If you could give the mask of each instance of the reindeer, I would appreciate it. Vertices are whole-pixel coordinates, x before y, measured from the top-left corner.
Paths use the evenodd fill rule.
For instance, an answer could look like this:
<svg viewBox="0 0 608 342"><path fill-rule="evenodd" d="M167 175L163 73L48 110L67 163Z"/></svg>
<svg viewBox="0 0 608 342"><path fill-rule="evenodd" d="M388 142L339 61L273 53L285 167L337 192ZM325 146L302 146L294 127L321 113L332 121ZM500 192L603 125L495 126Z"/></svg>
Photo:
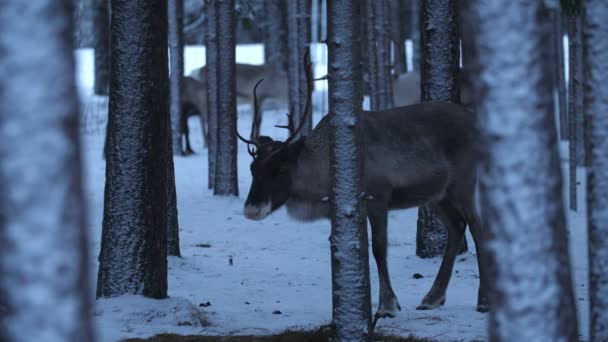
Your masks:
<svg viewBox="0 0 608 342"><path fill-rule="evenodd" d="M474 190L476 183L476 163L478 156L476 149L478 134L475 115L461 106L446 102L428 102L373 112L361 112L358 120L362 136L364 155L364 179L368 217L372 232L372 248L379 275L379 305L374 318L393 317L400 307L391 285L387 262L387 218L389 210L431 205L436 208L448 226L448 245L433 286L416 309L423 310L437 308L445 303L447 289L456 256L467 225L470 229L476 245L480 280L476 311L487 312L488 306L486 271L481 260L480 236L482 232L479 219L474 206ZM297 128L294 127L293 114L289 114L289 137L284 141L276 141L266 136L255 136L253 129L249 140L237 133L238 138L246 144L253 159L251 164L252 182L244 207L244 215L250 220L262 220L285 204L289 215L297 220L308 221L330 217L330 160L329 147L331 116L325 116L307 137L294 139L302 128L306 115L310 115L310 100L307 101L305 113ZM310 64L306 63L308 91L312 92ZM254 117L259 116L259 108L254 104ZM255 100L257 87L253 87Z"/></svg>

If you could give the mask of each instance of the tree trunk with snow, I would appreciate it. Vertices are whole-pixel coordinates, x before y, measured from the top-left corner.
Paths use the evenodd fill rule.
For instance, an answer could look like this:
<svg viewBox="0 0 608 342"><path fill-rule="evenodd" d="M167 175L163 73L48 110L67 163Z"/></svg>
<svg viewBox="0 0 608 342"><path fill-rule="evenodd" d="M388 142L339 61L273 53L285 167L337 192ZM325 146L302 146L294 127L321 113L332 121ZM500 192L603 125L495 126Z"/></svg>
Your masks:
<svg viewBox="0 0 608 342"><path fill-rule="evenodd" d="M410 34L412 42L412 71L420 71L420 65L421 67L420 58L421 53L420 34L421 29L420 22L420 17L421 13L420 8L420 0L409 0L410 4L411 22L410 26L411 30Z"/></svg>
<svg viewBox="0 0 608 342"><path fill-rule="evenodd" d="M562 12L558 5L555 9L551 9L551 15L553 26L552 32L553 50L554 54L552 59L553 63L553 78L555 90L557 94L557 105L556 112L559 113L560 139L564 140L569 139L568 111L566 101L566 95L565 72L564 67L565 63L564 56L563 33L563 27Z"/></svg>
<svg viewBox="0 0 608 342"><path fill-rule="evenodd" d="M584 110L589 122L589 141L587 154L589 158L590 166L587 170L587 209L589 252L589 287L590 309L590 341L608 341L608 224L606 217L608 210L608 157L606 153L608 146L608 86L605 79L608 74L608 20L608 2L597 0L586 0L584 4L583 32L584 60Z"/></svg>
<svg viewBox="0 0 608 342"><path fill-rule="evenodd" d="M218 141L218 99L217 95L218 73L217 29L217 1L210 1L205 4L205 54L206 64L205 73L207 84L206 90L207 102L208 150L208 188L213 189L215 182L216 165Z"/></svg>
<svg viewBox="0 0 608 342"><path fill-rule="evenodd" d="M0 82L0 135L3 142L0 146L0 183L2 187L0 206L0 339L7 342L36 341L95 341L91 319L91 298L88 269L89 261L80 148L77 91L74 77L75 69L71 4L69 0L41 0L37 1L3 0L0 4L0 68L3 72Z"/></svg>
<svg viewBox="0 0 608 342"><path fill-rule="evenodd" d="M368 58L368 76L370 88L370 110L383 110L392 107L392 80L390 74L390 41L388 19L387 0L367 0L366 5L367 25L366 34Z"/></svg>
<svg viewBox="0 0 608 342"><path fill-rule="evenodd" d="M214 48L217 52L217 103L218 107L216 165L214 191L214 195L231 195L238 196L237 161L237 150L236 127L237 122L236 111L236 61L235 57L236 45L236 13L234 0L222 0L217 2L216 23L216 44Z"/></svg>
<svg viewBox="0 0 608 342"><path fill-rule="evenodd" d="M170 63L170 110L172 134L172 149L174 155L180 155L182 151L180 123L181 115L181 98L183 89L184 57L183 14L183 0L168 0L168 36Z"/></svg>
<svg viewBox="0 0 608 342"><path fill-rule="evenodd" d="M110 34L109 30L110 26L110 0L91 0L95 3L93 4L94 20L94 58L95 66L94 70L95 74L94 83L94 93L97 95L108 95L110 64Z"/></svg>
<svg viewBox="0 0 608 342"><path fill-rule="evenodd" d="M112 52L111 66L108 133L108 152L106 164L106 181L104 197L104 210L97 290L97 297L111 297L126 294L138 294L154 298L165 298L167 294L167 229L168 217L167 192L168 169L170 152L168 138L169 126L167 32L167 0L134 1L130 0L112 0L111 42Z"/></svg>
<svg viewBox="0 0 608 342"><path fill-rule="evenodd" d="M294 121L299 122L304 110L306 100L306 96L312 96L306 94L306 78L302 63L305 52L309 50L310 30L310 7L309 0L294 0L287 2L287 30L288 38L287 42L288 52L288 89L290 109L293 107L294 115ZM305 121L305 124L298 136L306 136L312 131L312 116Z"/></svg>
<svg viewBox="0 0 608 342"><path fill-rule="evenodd" d="M286 9L286 2L281 0L264 0L264 8L266 24L264 48L265 63L271 65L275 68L287 71L287 36Z"/></svg>
<svg viewBox="0 0 608 342"><path fill-rule="evenodd" d="M330 239L332 266L333 322L335 326L335 338L339 341L371 341L371 307L366 208L366 204L362 195L364 191L363 176L363 158L359 119L362 109L362 94L360 84L360 70L361 39L359 19L361 6L356 2L344 0L329 0L328 5L328 43L329 102L332 127L330 139L330 160L332 191L331 198L332 212L331 217L332 229Z"/></svg>
<svg viewBox="0 0 608 342"><path fill-rule="evenodd" d="M585 162L584 150L583 127L583 89L582 85L583 79L583 63L582 36L582 19L580 7L571 7L565 6L562 11L567 18L567 25L569 41L569 80L568 87L569 99L568 103L569 139L569 156L570 176L569 180L570 206L571 210L577 210L577 166L584 166Z"/></svg>
<svg viewBox="0 0 608 342"><path fill-rule="evenodd" d="M422 101L448 101L459 104L460 98L458 83L459 61L459 36L457 8L457 0L422 0L421 5L421 28L420 32L421 52L421 93ZM418 256L425 258L443 255L447 244L447 228L443 222L430 206L424 206L419 209L417 227L416 252ZM463 247L460 251L466 251L466 240L463 240Z"/></svg>
<svg viewBox="0 0 608 342"><path fill-rule="evenodd" d="M480 145L483 149L479 172L480 198L482 217L486 233L483 249L484 258L492 272L490 276L490 301L492 308L489 319L489 341L578 341L577 318L569 256L566 225L562 196L562 186L557 133L554 127L551 51L551 26L548 9L540 2L502 0L498 1L472 2L463 23L471 25L476 63L474 85L478 99L476 108L481 136ZM505 50L505 46L517 46L516 50ZM532 163L529 156L535 156Z"/></svg>

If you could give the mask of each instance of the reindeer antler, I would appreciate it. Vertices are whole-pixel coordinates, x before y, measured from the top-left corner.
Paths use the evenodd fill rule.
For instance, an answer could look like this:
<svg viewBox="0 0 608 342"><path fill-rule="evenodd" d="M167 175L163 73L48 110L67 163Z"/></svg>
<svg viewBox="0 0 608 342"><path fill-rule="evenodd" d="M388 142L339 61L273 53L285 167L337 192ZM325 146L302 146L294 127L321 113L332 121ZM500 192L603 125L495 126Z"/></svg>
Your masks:
<svg viewBox="0 0 608 342"><path fill-rule="evenodd" d="M253 90L254 104L254 109L252 121L252 130L250 134L251 140L246 139L239 134L238 129L236 130L236 134L239 139L247 144L248 152L254 159L256 155L256 150L252 146L253 146L257 149L258 145L259 145L257 141L259 137L258 138L257 134L261 119L259 108L257 100L257 88L264 79L260 79L255 85Z"/></svg>
<svg viewBox="0 0 608 342"><path fill-rule="evenodd" d="M287 128L290 130L290 135L284 143L290 143L297 135L303 128L310 113L312 97L313 86L312 65L310 59L310 55L309 51L306 51L303 61L304 69L306 75L307 85L307 97L303 113L302 113L298 127L294 130L294 121L293 119L294 109L292 105L291 113L286 114L288 115L289 122L287 127L283 126L278 126L276 127Z"/></svg>

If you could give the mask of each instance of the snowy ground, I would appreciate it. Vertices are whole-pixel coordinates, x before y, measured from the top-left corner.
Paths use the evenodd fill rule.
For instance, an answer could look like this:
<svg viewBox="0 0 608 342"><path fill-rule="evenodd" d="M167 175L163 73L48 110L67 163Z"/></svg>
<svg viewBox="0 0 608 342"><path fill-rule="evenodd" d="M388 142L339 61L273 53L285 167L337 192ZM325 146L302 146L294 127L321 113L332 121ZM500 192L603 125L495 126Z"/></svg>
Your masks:
<svg viewBox="0 0 608 342"><path fill-rule="evenodd" d="M239 146L239 198L214 197L207 187L207 154L202 148L199 120L190 119L192 144L198 154L190 157L175 157L175 164L182 258L171 257L169 261L169 300L154 300L131 296L100 300L95 303L97 331L102 341L114 341L128 337L144 337L167 332L181 334L268 334L296 328L310 328L329 323L331 318L331 293L330 256L328 238L331 225L326 221L305 224L292 221L283 209L260 222L246 220L242 214L242 205L250 183L249 165L250 159L243 144ZM444 341L485 341L486 316L475 311L478 277L475 256L470 252L458 257L444 308L428 311L416 311L415 308L431 285L440 263L440 258L422 260L415 256L416 210L392 211L389 216L390 245L389 264L394 288L403 309L396 318L381 320L376 328L386 334L413 335ZM82 102L83 118L81 128L84 146L91 254L90 261L92 283L96 281L97 259L100 245L105 164L101 157L106 119L106 99L91 96L92 78L92 50L77 51L79 63L78 78ZM569 217L576 286L583 338L587 335L587 296L586 233L584 216L570 212ZM262 131L269 136L284 137L284 131L273 127L285 119L284 110L265 112ZM260 46L237 48L237 60L241 62L262 63ZM186 56L186 73L205 62L202 48L188 48ZM373 311L377 305L377 276L375 262L370 258ZM247 133L251 117L247 107L240 107L238 127ZM324 74L324 65L319 65L316 70L317 76ZM319 108L314 117L315 123L322 116ZM423 274L423 279L413 279L413 273ZM579 201L580 212L584 213L583 202Z"/></svg>

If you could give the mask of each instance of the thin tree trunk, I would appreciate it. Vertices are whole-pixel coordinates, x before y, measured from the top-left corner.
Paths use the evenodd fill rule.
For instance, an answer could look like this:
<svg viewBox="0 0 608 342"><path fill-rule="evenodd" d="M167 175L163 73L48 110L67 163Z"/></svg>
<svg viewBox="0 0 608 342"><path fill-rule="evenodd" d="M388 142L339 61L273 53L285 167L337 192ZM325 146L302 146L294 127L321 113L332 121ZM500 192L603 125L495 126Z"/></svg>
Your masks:
<svg viewBox="0 0 608 342"><path fill-rule="evenodd" d="M237 163L236 116L236 61L235 57L236 43L236 16L234 0L222 0L217 3L216 23L217 31L216 49L218 58L217 71L217 100L218 106L216 167L215 176L214 195L231 195L238 196Z"/></svg>
<svg viewBox="0 0 608 342"><path fill-rule="evenodd" d="M333 322L335 326L335 340L340 341L370 341L372 337L371 328L371 303L366 208L362 194L364 190L363 175L362 137L358 118L362 110L362 95L359 81L361 44L359 19L360 5L356 2L344 0L330 0L328 4L328 17L332 19L328 22L329 70L329 102L332 127L330 135L331 152L332 199L332 230L330 238L332 265Z"/></svg>
<svg viewBox="0 0 608 342"><path fill-rule="evenodd" d="M567 20L569 43L569 93L568 110L569 132L570 186L570 208L577 211L577 166L584 166L583 117L583 94L582 90L583 72L582 29L582 24L581 15L572 13L567 15Z"/></svg>
<svg viewBox="0 0 608 342"><path fill-rule="evenodd" d="M392 107L392 80L390 75L391 71L390 60L390 39L389 34L390 30L387 4L387 0L374 0L369 2L373 3L374 19L374 27L375 45L374 50L376 55L375 59L377 76L376 92L378 93L378 106L374 110L384 110Z"/></svg>
<svg viewBox="0 0 608 342"><path fill-rule="evenodd" d="M168 201L167 224L167 254L173 256L181 256L179 241L179 231L176 198L175 178L173 156L181 154L181 135L180 124L182 112L181 111L181 101L183 88L184 58L183 13L183 0L168 0L168 36L170 59L170 114L167 134L169 146L168 150L174 154L167 156L168 165L167 182L167 197Z"/></svg>
<svg viewBox="0 0 608 342"><path fill-rule="evenodd" d="M305 52L309 49L310 31L310 5L308 0L294 0L287 3L288 63L288 89L290 108L293 107L294 115L294 121L299 122L302 115L306 101L305 96L310 96L305 93L306 85L306 80L302 62ZM312 130L312 115L305 122L305 124L298 136L307 136Z"/></svg>
<svg viewBox="0 0 608 342"><path fill-rule="evenodd" d="M380 102L378 87L379 89L379 74L376 49L376 46L378 38L376 35L377 32L375 28L376 17L374 9L374 0L362 0L365 4L365 11L364 9L366 24L365 28L367 55L367 68L369 88L370 110L374 111L379 110Z"/></svg>
<svg viewBox="0 0 608 342"><path fill-rule="evenodd" d="M420 19L421 14L420 7L420 0L409 0L411 8L411 34L410 32L412 43L412 71L420 71L421 64L420 59L421 52L420 51L421 47L420 40L420 30L421 32Z"/></svg>
<svg viewBox="0 0 608 342"><path fill-rule="evenodd" d="M589 139L587 154L591 166L587 170L587 208L589 255L590 342L608 341L608 262L608 223L606 219L608 204L608 158L606 154L608 147L608 88L606 82L606 75L608 75L608 27L608 2L596 0L586 0L584 4L583 32L584 60L584 110L589 122Z"/></svg>
<svg viewBox="0 0 608 342"><path fill-rule="evenodd" d="M171 119L173 155L179 155L182 153L180 124L181 114L181 101L183 88L184 60L183 11L183 0L168 0L168 30L169 34L168 39L169 44L170 68L170 113Z"/></svg>
<svg viewBox="0 0 608 342"><path fill-rule="evenodd" d="M554 44L553 50L555 54L554 63L554 84L557 95L557 106L556 110L559 114L560 137L563 141L569 139L568 135L569 131L568 122L568 113L566 99L565 71L564 68L565 63L564 56L563 33L563 27L562 12L558 5L556 8L551 10L553 22L552 37Z"/></svg>
<svg viewBox="0 0 608 342"><path fill-rule="evenodd" d="M32 1L4 0L0 2L0 52L0 70L6 71L0 79L0 136L4 142L0 147L0 184L2 184L0 234L0 340L8 342L35 341L94 341L91 317L91 298L88 269L89 261L80 147L77 93L74 77L74 66L71 5L69 1L47 0Z"/></svg>
<svg viewBox="0 0 608 342"><path fill-rule="evenodd" d="M278 0L264 0L264 8L267 24L266 24L264 49L265 53L265 63L271 65L276 68L287 71L287 45L286 10L285 6L287 2Z"/></svg>
<svg viewBox="0 0 608 342"><path fill-rule="evenodd" d="M459 70L459 33L456 0L422 0L421 5L420 47L421 55L421 95L422 101L447 101L459 103L460 97L457 77ZM417 228L417 239L416 254L420 257L425 258L443 255L447 245L447 227L430 206L424 206L419 209ZM464 238L461 252L466 251L466 241Z"/></svg>
<svg viewBox="0 0 608 342"><path fill-rule="evenodd" d="M171 154L168 140L169 125L167 33L167 0L149 0L143 3L126 0L112 0L111 42L112 56L108 133L108 154L106 164L106 182L104 198L104 214L97 289L97 297L111 297L126 294L139 294L154 298L165 298L167 294L167 235L168 209L167 202L168 158Z"/></svg>
<svg viewBox="0 0 608 342"><path fill-rule="evenodd" d="M207 105L208 149L208 188L212 190L215 184L216 165L218 141L218 96L217 92L218 76L218 61L217 38L217 1L211 1L206 3L205 8L205 49L206 65L205 70Z"/></svg>
<svg viewBox="0 0 608 342"><path fill-rule="evenodd" d="M109 32L110 22L110 0L92 0L94 3L94 27L95 31L94 36L94 52L95 68L94 93L97 95L108 95L110 64L110 36Z"/></svg>
<svg viewBox="0 0 608 342"><path fill-rule="evenodd" d="M405 52L405 47L404 20L400 18L403 13L404 1L400 0L386 0L389 7L388 17L390 24L391 39L394 44L394 49L392 50L394 67L394 73L393 78L397 78L399 75L407 72L407 60Z"/></svg>
<svg viewBox="0 0 608 342"><path fill-rule="evenodd" d="M479 97L477 108L481 133L482 160L479 171L480 183L480 203L483 203L483 221L487 234L483 253L492 273L489 299L493 308L489 318L489 341L578 341L576 306L573 289L562 195L562 186L557 135L554 127L553 96L551 84L551 26L548 9L540 2L502 0L498 1L473 2L469 14L462 22L475 26L473 35L476 67L475 90ZM504 51L506 41L511 46L518 46L516 51ZM513 63L515 55L518 63Z"/></svg>

